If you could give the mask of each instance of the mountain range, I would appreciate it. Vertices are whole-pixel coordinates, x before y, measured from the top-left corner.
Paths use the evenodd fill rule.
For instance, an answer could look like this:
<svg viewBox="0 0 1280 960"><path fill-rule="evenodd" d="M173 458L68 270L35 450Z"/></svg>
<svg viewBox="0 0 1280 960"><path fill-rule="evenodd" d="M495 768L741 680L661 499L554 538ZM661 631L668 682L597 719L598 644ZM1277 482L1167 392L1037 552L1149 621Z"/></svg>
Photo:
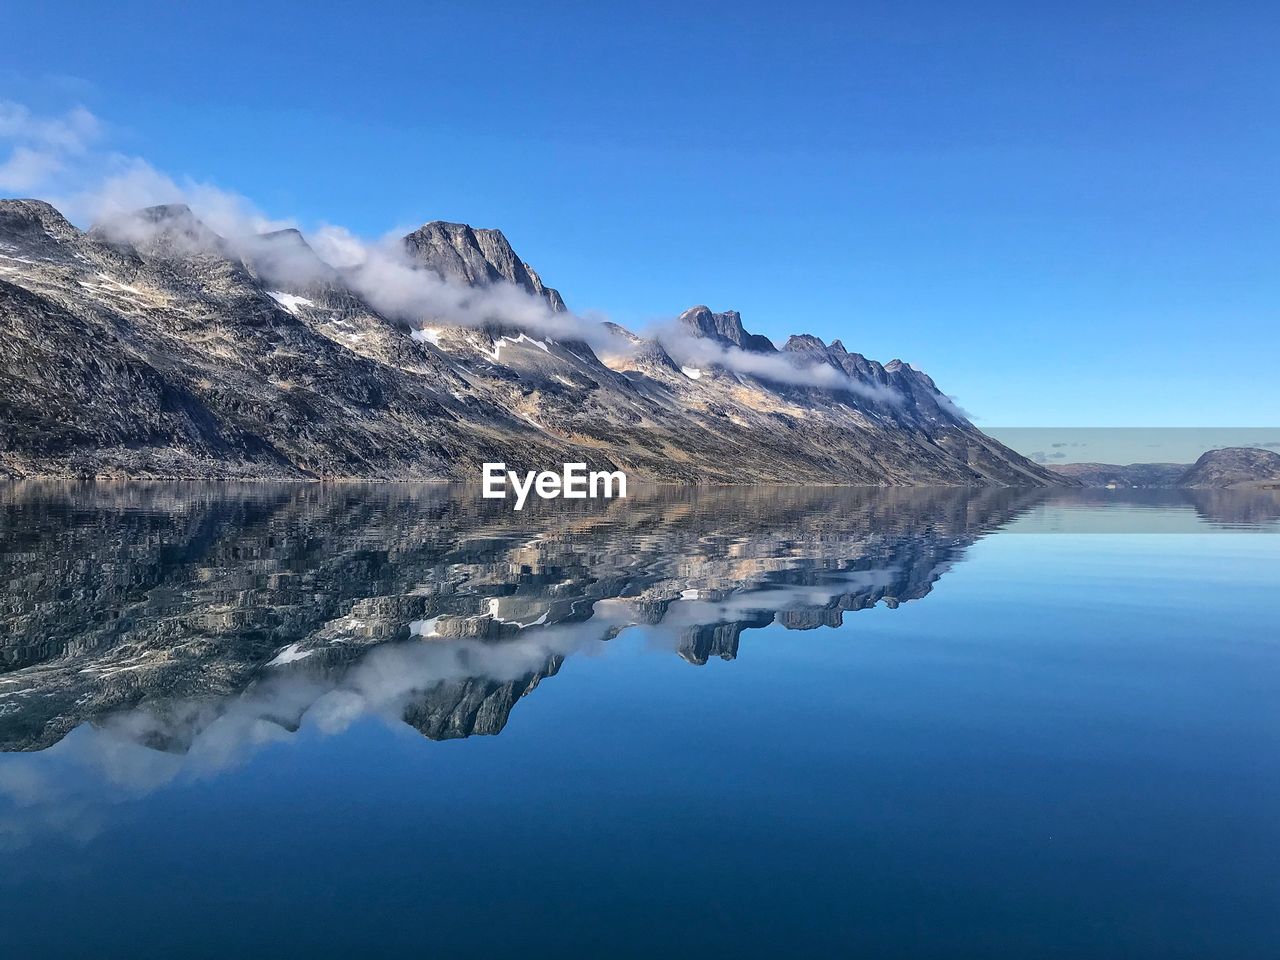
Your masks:
<svg viewBox="0 0 1280 960"><path fill-rule="evenodd" d="M0 202L0 476L172 478L264 478L475 479L485 461L505 461L511 469L544 469L567 461L626 471L640 481L858 484L1023 485L1073 484L982 434L924 373L903 362L879 363L805 333L781 346L744 328L739 314L696 305L652 337L576 317L498 231L433 221L406 235L379 264L333 267L295 230L222 237L181 204L146 208L82 231L42 200Z"/></svg>
<svg viewBox="0 0 1280 960"><path fill-rule="evenodd" d="M1171 487L1200 488L1237 488L1241 487L1280 488L1280 454L1265 449L1245 447L1227 447L1206 451L1194 464L1164 463L1138 463L1123 465L1090 462L1055 465L1051 469L1086 487L1166 488Z"/></svg>

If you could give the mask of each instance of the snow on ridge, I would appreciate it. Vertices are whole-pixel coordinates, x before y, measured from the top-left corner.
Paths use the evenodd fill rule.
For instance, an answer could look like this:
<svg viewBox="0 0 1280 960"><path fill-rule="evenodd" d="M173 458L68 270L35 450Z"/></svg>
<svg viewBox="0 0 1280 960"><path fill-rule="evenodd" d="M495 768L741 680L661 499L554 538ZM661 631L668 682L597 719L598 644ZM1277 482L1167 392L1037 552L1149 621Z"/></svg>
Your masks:
<svg viewBox="0 0 1280 960"><path fill-rule="evenodd" d="M515 344L526 342L534 345L549 354L550 350L547 343L532 338L523 332L514 337L503 335L494 340L492 353L486 351L486 355L496 361L500 360L500 349L507 343Z"/></svg>
<svg viewBox="0 0 1280 960"><path fill-rule="evenodd" d="M419 342L428 342L437 347L441 346L440 341L441 331L439 328L424 327L412 330L411 337L412 339Z"/></svg>
<svg viewBox="0 0 1280 960"><path fill-rule="evenodd" d="M522 332L514 338L505 336L502 339L512 343L527 342L537 346L545 352L549 353L549 348L547 344L541 341L531 338Z"/></svg>
<svg viewBox="0 0 1280 960"><path fill-rule="evenodd" d="M281 291L267 291L268 295L274 299L281 306L290 313L297 316L299 306L304 306L315 307L314 302L308 299Z"/></svg>
<svg viewBox="0 0 1280 960"><path fill-rule="evenodd" d="M697 380L701 378L703 372L698 368L682 366L680 369L683 374L690 379Z"/></svg>
<svg viewBox="0 0 1280 960"><path fill-rule="evenodd" d="M412 621L409 625L410 633L414 637L429 638L439 636L437 629L437 624L441 617L437 616L429 619Z"/></svg>
<svg viewBox="0 0 1280 960"><path fill-rule="evenodd" d="M314 651L310 650L306 651L299 651L299 643L292 643L285 648L273 659L266 664L266 666L279 666L302 660L311 655Z"/></svg>
<svg viewBox="0 0 1280 960"><path fill-rule="evenodd" d="M141 295L144 292L135 287L122 283L104 272L99 272L97 275L102 281L121 290L137 295Z"/></svg>
<svg viewBox="0 0 1280 960"><path fill-rule="evenodd" d="M544 610L538 618L532 621L525 623L515 620L503 618L500 614L500 598L490 598L488 602L488 611L491 618L498 623L511 624L520 629L546 624L549 611Z"/></svg>

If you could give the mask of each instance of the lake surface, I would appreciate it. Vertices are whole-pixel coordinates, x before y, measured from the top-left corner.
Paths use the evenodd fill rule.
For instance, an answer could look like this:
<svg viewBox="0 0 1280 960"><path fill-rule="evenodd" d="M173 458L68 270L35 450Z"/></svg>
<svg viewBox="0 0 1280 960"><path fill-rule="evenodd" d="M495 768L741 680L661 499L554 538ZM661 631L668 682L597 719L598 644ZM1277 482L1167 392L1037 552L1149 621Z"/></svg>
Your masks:
<svg viewBox="0 0 1280 960"><path fill-rule="evenodd" d="M1275 958L1280 940L1280 498L1278 493L955 490L637 489L629 501L536 503L520 514L467 488L425 485L27 484L0 485L0 955L7 957L743 956Z"/></svg>

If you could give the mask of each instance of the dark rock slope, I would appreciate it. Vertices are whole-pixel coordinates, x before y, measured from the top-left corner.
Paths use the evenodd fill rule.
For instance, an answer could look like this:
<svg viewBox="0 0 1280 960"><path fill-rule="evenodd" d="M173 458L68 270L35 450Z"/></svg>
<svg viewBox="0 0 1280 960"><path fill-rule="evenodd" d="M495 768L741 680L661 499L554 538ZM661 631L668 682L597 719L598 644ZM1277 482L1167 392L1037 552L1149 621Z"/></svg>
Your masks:
<svg viewBox="0 0 1280 960"><path fill-rule="evenodd" d="M546 468L569 460L625 469L637 480L878 484L1035 485L1068 482L985 436L920 372L898 361L883 365L809 335L793 337L783 350L744 329L737 313L695 308L682 317L680 337L713 346L722 361L695 368L674 359L663 344L609 326L592 328L623 350L592 349L597 337L547 337L515 315L494 315L480 323L379 312L351 275L324 263L296 230L230 240L218 235L181 205L156 206L83 233L40 200L3 200L0 208L0 476L206 477L430 479L475 477L484 461L501 460L518 469ZM414 270L463 293L496 289L585 328L498 231L431 222L403 239L402 255Z"/></svg>

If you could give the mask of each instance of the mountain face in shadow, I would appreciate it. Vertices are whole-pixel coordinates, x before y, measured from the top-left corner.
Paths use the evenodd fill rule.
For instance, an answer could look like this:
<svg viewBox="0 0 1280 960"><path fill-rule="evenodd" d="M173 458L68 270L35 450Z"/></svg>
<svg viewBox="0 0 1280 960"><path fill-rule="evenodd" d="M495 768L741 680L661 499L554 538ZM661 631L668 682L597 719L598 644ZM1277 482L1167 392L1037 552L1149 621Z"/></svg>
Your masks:
<svg viewBox="0 0 1280 960"><path fill-rule="evenodd" d="M0 750L39 750L82 723L111 724L157 749L181 752L212 722L232 711L291 731L316 704L358 703L360 711L399 717L435 740L499 732L516 703L576 652L638 627L693 665L739 656L744 632L773 624L797 631L838 626L847 612L919 599L974 540L1038 502L1043 492L1006 489L647 488L606 508L567 501L542 501L517 515L465 488L403 485L215 484L72 484L33 482L0 486L3 543L0 576L10 587L0 623Z"/></svg>
<svg viewBox="0 0 1280 960"><path fill-rule="evenodd" d="M0 200L0 416L8 426L0 440L0 477L479 479L482 463L502 461L521 472L581 461L596 469L625 469L636 481L1025 485L1071 484L980 432L922 372L897 360L883 365L807 334L791 338L783 350L743 328L739 314L694 308L668 339L683 346L679 364L659 342L575 316L499 231L433 221L402 238L375 270L330 266L292 229L245 237L221 237L181 204L146 208L81 232L42 200Z"/></svg>

